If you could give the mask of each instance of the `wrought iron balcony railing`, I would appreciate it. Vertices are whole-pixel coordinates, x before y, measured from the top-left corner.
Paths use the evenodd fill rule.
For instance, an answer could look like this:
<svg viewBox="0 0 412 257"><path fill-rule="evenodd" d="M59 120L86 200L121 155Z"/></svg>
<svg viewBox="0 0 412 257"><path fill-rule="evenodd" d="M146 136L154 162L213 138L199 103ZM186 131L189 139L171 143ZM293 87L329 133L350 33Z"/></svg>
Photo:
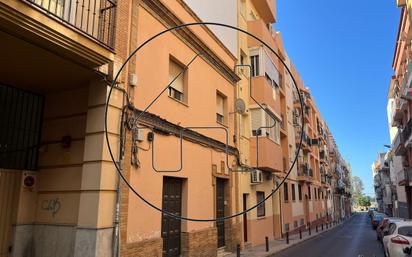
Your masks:
<svg viewBox="0 0 412 257"><path fill-rule="evenodd" d="M116 0L21 0L42 11L69 26L88 36L110 48L114 48L115 23L116 13Z"/></svg>

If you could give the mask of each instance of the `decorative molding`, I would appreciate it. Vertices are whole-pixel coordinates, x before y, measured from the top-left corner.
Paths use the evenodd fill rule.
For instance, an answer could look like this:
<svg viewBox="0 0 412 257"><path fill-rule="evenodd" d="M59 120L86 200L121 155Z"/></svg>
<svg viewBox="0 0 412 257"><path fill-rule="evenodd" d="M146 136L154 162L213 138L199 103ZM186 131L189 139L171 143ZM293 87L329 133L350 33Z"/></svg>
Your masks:
<svg viewBox="0 0 412 257"><path fill-rule="evenodd" d="M237 83L241 79L232 68L227 65L195 34L188 28L187 27L180 29L171 32L179 37L191 47L196 52L204 54L201 57L203 58L219 71L225 78L233 84ZM166 28L174 27L185 23L181 20L173 13L159 0L141 0L141 6L145 9L162 23Z"/></svg>

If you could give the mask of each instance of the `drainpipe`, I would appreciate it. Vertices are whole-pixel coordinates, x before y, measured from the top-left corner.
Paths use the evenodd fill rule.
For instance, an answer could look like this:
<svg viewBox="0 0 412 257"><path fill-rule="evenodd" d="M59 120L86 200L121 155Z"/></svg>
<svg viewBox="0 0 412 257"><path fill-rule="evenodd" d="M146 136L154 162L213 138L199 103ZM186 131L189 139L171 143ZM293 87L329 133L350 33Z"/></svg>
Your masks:
<svg viewBox="0 0 412 257"><path fill-rule="evenodd" d="M281 192L280 187L278 191L279 199L279 203L280 219L281 222L280 227L281 237L283 237L283 225L284 221L282 209L282 199Z"/></svg>
<svg viewBox="0 0 412 257"><path fill-rule="evenodd" d="M116 192L115 215L114 221L113 242L113 257L120 257L120 226L119 228L120 222L120 203L121 199L120 182L120 178L118 175L117 178ZM124 139L125 141L124 120L124 114L127 108L127 106L123 106L122 113L120 121L120 148L120 154L118 166L119 166L121 172L123 173L124 153L125 149L124 145L125 145Z"/></svg>

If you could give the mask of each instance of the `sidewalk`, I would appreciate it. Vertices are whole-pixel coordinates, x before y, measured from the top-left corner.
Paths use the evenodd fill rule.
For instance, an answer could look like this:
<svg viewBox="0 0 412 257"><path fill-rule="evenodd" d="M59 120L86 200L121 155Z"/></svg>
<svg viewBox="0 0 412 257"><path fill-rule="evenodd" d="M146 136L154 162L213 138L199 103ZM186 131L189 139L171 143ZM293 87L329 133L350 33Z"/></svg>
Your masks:
<svg viewBox="0 0 412 257"><path fill-rule="evenodd" d="M269 241L269 250L270 251L266 252L265 245L258 246L249 248L241 251L241 256L254 257L267 257L279 252L310 239L314 238L322 234L339 227L344 224L354 216L352 216L340 223L331 227L326 228L325 226L323 232L320 226L317 233L313 227L310 237L308 231L302 232L302 239L299 239L299 233L289 237L289 244L286 244L286 238ZM225 257L236 257L236 253L232 253L229 255L225 255Z"/></svg>

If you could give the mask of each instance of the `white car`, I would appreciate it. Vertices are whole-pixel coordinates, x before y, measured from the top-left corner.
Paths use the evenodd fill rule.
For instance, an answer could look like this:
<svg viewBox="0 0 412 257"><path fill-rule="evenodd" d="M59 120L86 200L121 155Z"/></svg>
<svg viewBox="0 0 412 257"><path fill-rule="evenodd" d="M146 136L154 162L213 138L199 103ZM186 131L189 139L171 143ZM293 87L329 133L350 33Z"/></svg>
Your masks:
<svg viewBox="0 0 412 257"><path fill-rule="evenodd" d="M399 222L390 224L388 231L385 232L383 239L384 252L386 257L400 257L411 256L412 238L412 221L403 221Z"/></svg>

